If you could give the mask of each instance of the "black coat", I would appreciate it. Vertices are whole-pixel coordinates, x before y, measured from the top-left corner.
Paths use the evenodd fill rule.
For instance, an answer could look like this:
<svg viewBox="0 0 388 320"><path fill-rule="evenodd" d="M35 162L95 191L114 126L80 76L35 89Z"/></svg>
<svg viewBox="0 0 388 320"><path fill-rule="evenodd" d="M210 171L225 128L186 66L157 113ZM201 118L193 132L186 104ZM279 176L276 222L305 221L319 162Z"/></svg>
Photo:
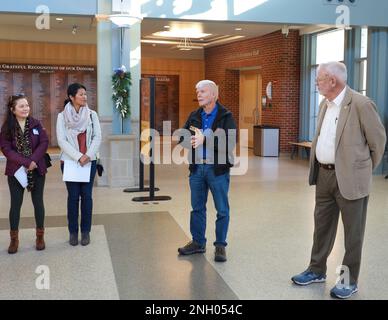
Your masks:
<svg viewBox="0 0 388 320"><path fill-rule="evenodd" d="M214 140L207 137L205 140L204 144L208 150L214 149L214 169L215 175L221 175L227 173L234 164L233 150L235 149L237 135L236 132L236 124L231 112L218 102L217 101L218 109L217 114L212 126L213 136ZM197 167L195 164L198 159L194 158L199 154L193 150L195 149L191 147L191 137L195 133L189 131L190 126L193 126L202 130L202 118L201 114L204 108L200 107L189 115L188 119L182 129L187 129L179 132L180 138L179 143L184 147L189 149L189 169L191 173L195 171ZM228 129L232 129L232 131L228 131ZM201 148L202 146L197 147Z"/></svg>

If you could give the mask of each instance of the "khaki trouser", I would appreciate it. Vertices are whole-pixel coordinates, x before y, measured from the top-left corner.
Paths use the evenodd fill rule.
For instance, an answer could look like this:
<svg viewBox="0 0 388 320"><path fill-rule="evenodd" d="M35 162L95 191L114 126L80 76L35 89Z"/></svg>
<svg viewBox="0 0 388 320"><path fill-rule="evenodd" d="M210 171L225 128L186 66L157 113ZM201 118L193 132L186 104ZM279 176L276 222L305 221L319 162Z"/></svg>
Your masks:
<svg viewBox="0 0 388 320"><path fill-rule="evenodd" d="M348 200L342 197L339 190L335 173L335 170L328 170L320 167L319 170L316 188L316 202L314 216L314 234L310 265L309 270L319 274L326 274L326 265L327 259L333 247L337 230L339 214L340 210L344 227L345 243L345 254L343 260L342 265L348 267L350 272L350 284L357 284L360 269L362 249L366 220L367 206L369 196L355 200Z"/></svg>

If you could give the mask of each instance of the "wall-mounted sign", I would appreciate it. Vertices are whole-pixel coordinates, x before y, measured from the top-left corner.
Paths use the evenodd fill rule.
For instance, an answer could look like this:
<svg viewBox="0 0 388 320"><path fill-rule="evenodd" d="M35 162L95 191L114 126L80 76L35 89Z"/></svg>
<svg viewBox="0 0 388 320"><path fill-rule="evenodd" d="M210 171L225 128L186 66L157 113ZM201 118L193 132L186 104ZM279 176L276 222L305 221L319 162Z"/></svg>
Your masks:
<svg viewBox="0 0 388 320"><path fill-rule="evenodd" d="M234 54L227 55L226 60L242 60L251 58L259 56L259 50L252 50L254 51L238 53L232 53Z"/></svg>

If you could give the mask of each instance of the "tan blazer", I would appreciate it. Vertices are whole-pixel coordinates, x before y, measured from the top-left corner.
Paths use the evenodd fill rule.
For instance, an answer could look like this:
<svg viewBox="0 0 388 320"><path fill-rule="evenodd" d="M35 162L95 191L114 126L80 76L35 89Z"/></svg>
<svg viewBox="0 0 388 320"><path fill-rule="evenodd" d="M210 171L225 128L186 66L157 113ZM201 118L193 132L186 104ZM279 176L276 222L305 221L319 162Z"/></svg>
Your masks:
<svg viewBox="0 0 388 320"><path fill-rule="evenodd" d="M340 192L343 197L349 200L359 199L369 195L372 179L372 170L376 168L380 162L384 153L386 140L386 133L383 125L377 112L376 105L368 98L347 87L344 99L342 103L336 131L335 154L335 171ZM323 100L320 106L318 118L317 132L312 143L310 159L310 167L309 182L311 186L317 184L318 168L319 168L315 153L318 138L327 107L327 101Z"/></svg>

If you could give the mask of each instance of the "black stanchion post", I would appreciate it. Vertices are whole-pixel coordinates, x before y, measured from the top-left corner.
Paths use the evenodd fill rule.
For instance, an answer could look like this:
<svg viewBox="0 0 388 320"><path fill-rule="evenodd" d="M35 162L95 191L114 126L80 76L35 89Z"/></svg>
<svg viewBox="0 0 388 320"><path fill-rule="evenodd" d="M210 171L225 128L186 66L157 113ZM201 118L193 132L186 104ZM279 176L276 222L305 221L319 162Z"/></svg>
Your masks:
<svg viewBox="0 0 388 320"><path fill-rule="evenodd" d="M132 193L137 192L145 192L150 191L150 187L144 187L144 165L143 158L141 152L141 140L139 143L139 187L137 188L127 188L122 191L125 192ZM140 99L149 99L152 97L143 97L142 90L142 86L144 86L147 84L143 81L150 81L147 79L141 79L140 82L140 89L139 93L140 95ZM142 129L141 122L144 115L142 113L142 106L140 108L140 118L139 133L139 137L141 137L141 133ZM154 191L159 191L159 188L154 187ZM142 101L141 102L142 105L146 104L148 102Z"/></svg>
<svg viewBox="0 0 388 320"><path fill-rule="evenodd" d="M162 201L171 200L171 197L167 196L155 196L155 166L154 161L155 135L154 137L155 127L155 85L156 81L154 76L150 78L148 78L150 82L149 111L150 119L150 143L151 149L149 155L151 159L149 167L149 176L150 180L149 195L148 197L136 197L131 200L138 202L157 201Z"/></svg>

